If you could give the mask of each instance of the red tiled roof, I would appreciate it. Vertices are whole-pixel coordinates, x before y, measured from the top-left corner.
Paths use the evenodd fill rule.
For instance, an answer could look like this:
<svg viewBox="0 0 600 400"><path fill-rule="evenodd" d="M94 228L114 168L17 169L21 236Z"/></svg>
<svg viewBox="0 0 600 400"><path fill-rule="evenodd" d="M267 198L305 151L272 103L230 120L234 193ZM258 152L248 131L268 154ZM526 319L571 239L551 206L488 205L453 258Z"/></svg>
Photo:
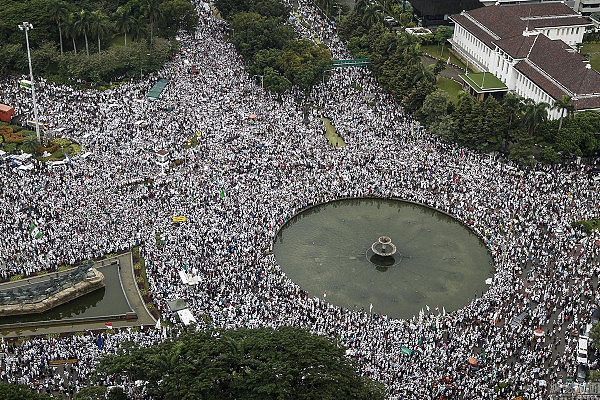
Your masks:
<svg viewBox="0 0 600 400"><path fill-rule="evenodd" d="M527 36L519 35L495 41L496 45L512 57L516 59L526 58L532 45L535 40L536 36Z"/></svg>
<svg viewBox="0 0 600 400"><path fill-rule="evenodd" d="M594 97L580 98L572 101L574 105L577 110L581 110L600 109L600 96L596 96Z"/></svg>
<svg viewBox="0 0 600 400"><path fill-rule="evenodd" d="M517 35L522 33L526 29L526 24L513 14L508 11L506 6L494 5L492 6L482 7L468 12L469 15L495 34L500 39Z"/></svg>
<svg viewBox="0 0 600 400"><path fill-rule="evenodd" d="M494 43L495 38L482 29L475 23L467 17L463 15L457 14L459 15L453 15L451 18L454 22L460 25L492 49L494 49L493 41Z"/></svg>
<svg viewBox="0 0 600 400"><path fill-rule="evenodd" d="M530 19L528 25L531 28L554 27L561 27L584 26L593 25L587 18L580 16L569 16L571 17L552 18Z"/></svg>
<svg viewBox="0 0 600 400"><path fill-rule="evenodd" d="M530 61L574 94L585 94L600 93L600 74L592 69L586 67L580 54L563 50L562 40L551 40L541 33L535 43L528 57Z"/></svg>
<svg viewBox="0 0 600 400"><path fill-rule="evenodd" d="M557 99L561 98L564 94L568 94L565 91L557 86L538 71L526 61L520 61L515 65L515 69L516 69L532 81L553 98Z"/></svg>
<svg viewBox="0 0 600 400"><path fill-rule="evenodd" d="M519 18L540 17L548 16L577 15L577 14L572 8L561 2L548 2L544 3L510 5L503 6L512 14Z"/></svg>

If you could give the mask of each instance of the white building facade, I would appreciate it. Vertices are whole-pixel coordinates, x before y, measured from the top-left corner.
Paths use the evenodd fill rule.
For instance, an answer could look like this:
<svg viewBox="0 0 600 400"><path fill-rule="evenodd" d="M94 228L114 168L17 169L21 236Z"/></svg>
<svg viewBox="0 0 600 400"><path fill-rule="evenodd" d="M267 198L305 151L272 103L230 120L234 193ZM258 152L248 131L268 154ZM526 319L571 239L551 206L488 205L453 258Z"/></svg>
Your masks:
<svg viewBox="0 0 600 400"><path fill-rule="evenodd" d="M582 42L585 29L592 24L588 19L576 13L563 3L550 2L534 4L502 6L498 5L484 7L450 17L455 23L454 35L450 41L454 50L466 60L473 69L492 73L504 83L510 91L536 102L544 102L551 105L564 95L572 96L574 104L578 110L600 109L600 74L590 69L584 58L575 51L575 46ZM560 114L558 110L549 110L549 118L559 118Z"/></svg>

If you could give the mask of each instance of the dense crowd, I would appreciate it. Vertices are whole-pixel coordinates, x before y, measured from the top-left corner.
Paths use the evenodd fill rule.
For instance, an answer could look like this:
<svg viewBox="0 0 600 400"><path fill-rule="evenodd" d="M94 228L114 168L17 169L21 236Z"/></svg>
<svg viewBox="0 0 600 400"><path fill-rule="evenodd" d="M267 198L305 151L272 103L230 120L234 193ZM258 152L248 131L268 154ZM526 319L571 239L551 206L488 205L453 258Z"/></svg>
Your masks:
<svg viewBox="0 0 600 400"><path fill-rule="evenodd" d="M243 61L226 39L226 23L211 16L203 17L195 36L180 36L181 50L159 75L170 80L159 101L149 102L144 97L152 82L129 82L103 92L47 84L37 87L41 118L53 129L69 128L69 137L92 155L63 167L21 172L7 164L0 167L0 266L3 277L50 269L140 245L157 308L168 321L178 324L175 316L169 313L165 301L184 297L196 317L203 313L214 327L301 326L319 334L341 337L349 356L357 359L361 373L385 384L391 399L441 398L482 399L526 391L534 399L547 399L549 386L575 373L577 338L569 334L589 320L590 306L597 303L597 233L587 237L571 228L571 222L596 216L600 198L580 165L540 166L523 172L494 156L476 153L443 142L423 131L378 85L367 69L353 68L331 71L328 81L314 88L309 102L318 106L304 122L302 93L293 91L279 98L265 91L245 73ZM401 198L426 204L455 216L484 240L495 261L495 275L488 291L463 308L441 316L437 311L407 320L341 308L309 295L285 276L271 252L275 233L289 218L307 206L344 197ZM99 357L118 348L125 339L149 345L159 339L152 329L111 335L101 351L94 335L32 339L19 346L3 344L2 379L45 390L70 392L83 386ZM330 23L307 0L291 3L314 30L300 33L328 44L337 58L348 55ZM12 78L0 83L0 102L14 105L18 114L31 114L30 98ZM337 148L327 146L320 114L328 116L348 145ZM68 380L51 372L48 362L71 357L80 358ZM155 152L165 149L171 160L182 160L162 174ZM198 276L198 285L183 284L178 273L182 270ZM44 236L34 241L28 230L33 220ZM523 310L530 314L523 324L509 324ZM470 356L480 360L477 370L466 363ZM186 223L173 224L173 215L186 216ZM402 346L416 351L413 356L403 355ZM190 74L190 65L198 65L199 74ZM546 334L534 337L533 331L539 328ZM205 319L197 318L202 329Z"/></svg>

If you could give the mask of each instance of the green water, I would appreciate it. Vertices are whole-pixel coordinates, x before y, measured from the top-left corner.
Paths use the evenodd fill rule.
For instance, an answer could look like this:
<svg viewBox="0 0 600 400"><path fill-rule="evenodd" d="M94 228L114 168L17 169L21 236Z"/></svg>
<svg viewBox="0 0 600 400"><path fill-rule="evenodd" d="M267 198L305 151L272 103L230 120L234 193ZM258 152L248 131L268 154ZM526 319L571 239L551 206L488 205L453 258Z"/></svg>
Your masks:
<svg viewBox="0 0 600 400"><path fill-rule="evenodd" d="M274 254L286 275L312 296L322 297L325 291L327 302L352 309L369 309L369 304L373 303L373 313L381 313L396 317L410 318L427 305L448 311L455 310L464 306L488 288L484 281L492 275L492 259L485 247L475 234L447 215L422 206L391 200L344 200L315 207L296 216L282 229L274 245ZM389 236L400 254L400 262L384 271L378 269L367 260L366 252L381 235Z"/></svg>
<svg viewBox="0 0 600 400"><path fill-rule="evenodd" d="M96 268L105 275L105 287L40 314L33 314L0 318L0 328L6 324L58 321L65 322L78 318L88 318L112 315L117 315L124 314L130 311L127 301L119 280L119 273L117 264Z"/></svg>

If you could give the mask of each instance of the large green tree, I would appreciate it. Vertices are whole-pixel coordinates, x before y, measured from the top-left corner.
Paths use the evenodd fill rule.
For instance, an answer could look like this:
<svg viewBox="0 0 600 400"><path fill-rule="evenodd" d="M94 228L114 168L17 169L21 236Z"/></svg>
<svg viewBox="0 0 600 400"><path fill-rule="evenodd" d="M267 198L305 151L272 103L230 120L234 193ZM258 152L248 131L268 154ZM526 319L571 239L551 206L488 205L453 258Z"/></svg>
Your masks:
<svg viewBox="0 0 600 400"><path fill-rule="evenodd" d="M124 44L127 48L127 34L131 32L133 24L134 19L131 12L131 8L122 6L118 8L113 18L115 22L115 26L119 33L122 33L124 36Z"/></svg>
<svg viewBox="0 0 600 400"><path fill-rule="evenodd" d="M0 383L0 398L3 400L49 400L53 398L48 395L44 394L40 394L23 385L12 384L4 383Z"/></svg>
<svg viewBox="0 0 600 400"><path fill-rule="evenodd" d="M334 340L326 337L313 335L302 329L290 327L281 327L275 330L267 328L249 330L245 329L191 333L149 348L139 348L132 345L126 346L115 356L109 356L101 361L99 371L146 382L148 393L156 399L213 399L296 399L300 400L329 399L385 399L385 391L382 385L357 375L355 364L345 356L345 349Z"/></svg>
<svg viewBox="0 0 600 400"><path fill-rule="evenodd" d="M60 51L61 57L63 54L62 25L68 17L68 10L67 5L63 2L59 0L52 0L48 5L48 12L53 21L55 21L58 27L59 33L60 47Z"/></svg>
<svg viewBox="0 0 600 400"><path fill-rule="evenodd" d="M575 107L572 103L572 97L567 95L563 95L562 99L555 100L552 108L560 111L560 116L558 130L560 132L562 125L565 112L569 115L573 115L575 111Z"/></svg>

